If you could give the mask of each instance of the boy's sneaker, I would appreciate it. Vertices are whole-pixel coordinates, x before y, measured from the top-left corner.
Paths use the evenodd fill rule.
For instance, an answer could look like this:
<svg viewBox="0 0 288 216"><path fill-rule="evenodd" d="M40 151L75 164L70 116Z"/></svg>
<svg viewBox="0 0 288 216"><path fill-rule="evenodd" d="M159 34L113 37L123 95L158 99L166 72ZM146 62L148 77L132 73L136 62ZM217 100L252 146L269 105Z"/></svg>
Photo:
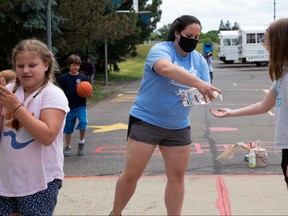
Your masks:
<svg viewBox="0 0 288 216"><path fill-rule="evenodd" d="M77 154L79 156L83 156L84 154L84 143L78 143L78 147Z"/></svg>
<svg viewBox="0 0 288 216"><path fill-rule="evenodd" d="M64 157L68 157L71 156L71 147L65 147L64 152L63 150Z"/></svg>

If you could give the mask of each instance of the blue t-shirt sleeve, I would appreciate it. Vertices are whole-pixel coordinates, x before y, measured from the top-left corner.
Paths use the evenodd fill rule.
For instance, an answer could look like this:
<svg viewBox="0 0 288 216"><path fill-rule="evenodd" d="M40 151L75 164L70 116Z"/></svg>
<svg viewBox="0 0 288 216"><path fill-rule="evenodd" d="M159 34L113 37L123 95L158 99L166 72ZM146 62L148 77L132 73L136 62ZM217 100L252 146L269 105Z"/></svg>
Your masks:
<svg viewBox="0 0 288 216"><path fill-rule="evenodd" d="M171 42L163 42L157 44L153 46L148 54L146 61L145 67L149 67L149 69L154 71L153 68L155 64L155 63L161 59L166 59L175 64L179 64L180 67L183 67L188 71L196 76L202 80L206 82L210 82L210 78L209 69L208 65L205 59L199 52L195 51L194 51L184 58L183 57L179 58L179 55L175 54L175 51L173 51L173 43ZM191 60L189 61L185 60L185 58L191 58ZM193 72L193 70L195 70L198 72Z"/></svg>
<svg viewBox="0 0 288 216"><path fill-rule="evenodd" d="M147 56L146 61L146 66L149 66L152 70L153 68L155 63L161 59L166 59L170 61L172 61L171 56L171 52L169 51L169 47L163 43L157 43L151 48Z"/></svg>

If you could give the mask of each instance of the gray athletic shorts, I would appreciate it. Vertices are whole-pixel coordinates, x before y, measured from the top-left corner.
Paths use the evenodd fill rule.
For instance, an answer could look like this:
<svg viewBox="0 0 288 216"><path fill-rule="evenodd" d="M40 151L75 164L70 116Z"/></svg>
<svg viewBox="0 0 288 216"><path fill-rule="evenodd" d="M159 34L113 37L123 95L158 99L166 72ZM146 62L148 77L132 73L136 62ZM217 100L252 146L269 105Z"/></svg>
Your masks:
<svg viewBox="0 0 288 216"><path fill-rule="evenodd" d="M127 136L137 141L155 145L168 146L181 146L190 145L192 142L192 138L191 129L189 125L188 127L181 129L167 129L152 125L145 122L140 119L130 116L129 121L128 129L128 133Z"/></svg>

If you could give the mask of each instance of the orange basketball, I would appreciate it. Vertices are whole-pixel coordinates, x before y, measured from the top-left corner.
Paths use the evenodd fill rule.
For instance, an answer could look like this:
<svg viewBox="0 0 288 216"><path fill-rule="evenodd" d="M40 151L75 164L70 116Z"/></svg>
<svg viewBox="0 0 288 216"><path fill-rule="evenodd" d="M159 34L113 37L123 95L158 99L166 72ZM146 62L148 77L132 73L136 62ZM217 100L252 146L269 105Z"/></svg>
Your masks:
<svg viewBox="0 0 288 216"><path fill-rule="evenodd" d="M91 93L93 89L91 84L90 83L86 81L81 81L83 82L78 83L76 90L78 95L84 98L87 98L87 95Z"/></svg>

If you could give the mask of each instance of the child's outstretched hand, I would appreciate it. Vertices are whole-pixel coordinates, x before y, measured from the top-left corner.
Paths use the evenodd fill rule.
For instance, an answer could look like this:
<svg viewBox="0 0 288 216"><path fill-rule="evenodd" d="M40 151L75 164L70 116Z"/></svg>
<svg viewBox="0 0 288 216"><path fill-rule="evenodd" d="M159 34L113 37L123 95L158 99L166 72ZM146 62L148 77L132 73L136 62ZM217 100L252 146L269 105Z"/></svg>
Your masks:
<svg viewBox="0 0 288 216"><path fill-rule="evenodd" d="M210 109L210 113L214 116L219 118L223 118L228 117L230 112L231 112L231 109L227 108L223 108L216 110L215 110L211 108Z"/></svg>

